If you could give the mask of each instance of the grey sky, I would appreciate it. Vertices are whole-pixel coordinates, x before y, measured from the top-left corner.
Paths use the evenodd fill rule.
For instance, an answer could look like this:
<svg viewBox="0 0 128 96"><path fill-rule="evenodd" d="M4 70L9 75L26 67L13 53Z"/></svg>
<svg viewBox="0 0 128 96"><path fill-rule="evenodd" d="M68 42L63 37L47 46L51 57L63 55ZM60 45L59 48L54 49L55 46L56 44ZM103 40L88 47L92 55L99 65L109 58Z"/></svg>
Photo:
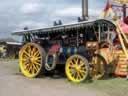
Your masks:
<svg viewBox="0 0 128 96"><path fill-rule="evenodd" d="M14 31L22 30L24 26L28 26L31 29L45 27L52 26L53 21L59 19L60 19L65 23L76 22L78 16L81 16L81 0L12 0L2 0L0 4L0 38L10 37L11 36L10 33ZM106 3L106 0L89 0L89 12L91 16L100 15L101 10L102 10ZM71 13L72 11L72 15Z"/></svg>

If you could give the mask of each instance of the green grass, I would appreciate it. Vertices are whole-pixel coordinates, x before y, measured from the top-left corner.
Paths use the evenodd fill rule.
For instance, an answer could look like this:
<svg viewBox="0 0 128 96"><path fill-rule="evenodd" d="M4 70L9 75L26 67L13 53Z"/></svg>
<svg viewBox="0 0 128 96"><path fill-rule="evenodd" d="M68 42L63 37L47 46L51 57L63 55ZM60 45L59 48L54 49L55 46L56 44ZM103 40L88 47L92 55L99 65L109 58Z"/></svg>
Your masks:
<svg viewBox="0 0 128 96"><path fill-rule="evenodd" d="M19 59L15 59L7 58L0 58L0 61L15 61Z"/></svg>
<svg viewBox="0 0 128 96"><path fill-rule="evenodd" d="M0 58L0 64L4 64L1 66L4 67L6 69L12 70L10 69L15 70L17 71L15 72L19 72L19 60L18 59L4 58Z"/></svg>
<svg viewBox="0 0 128 96"><path fill-rule="evenodd" d="M102 80L95 80L91 82L82 83L77 85L78 84L73 84L76 86L87 88L90 90L95 91L99 93L100 92L107 95L108 96L128 96L128 80L127 80L124 78L110 78L112 79ZM102 94L101 96L103 96Z"/></svg>
<svg viewBox="0 0 128 96"><path fill-rule="evenodd" d="M117 79L113 79L103 80L95 81L91 84L89 84L90 87L95 89L99 91L99 90L111 96L128 96L128 81L126 79L116 78Z"/></svg>
<svg viewBox="0 0 128 96"><path fill-rule="evenodd" d="M91 82L88 81L83 83L77 84L75 84L68 81L69 82L67 82L67 78L66 81L66 83L72 83L71 84L72 85L75 87L80 87L81 89L81 87L86 89L87 87L87 89L95 92L102 93L99 95L99 94L95 96L106 96L106 95L109 96L128 96L128 80L125 79L127 78L108 78L110 79L100 80L94 80ZM6 68L13 70L16 70L13 72L19 72L19 66L18 59L8 59L10 58L4 59L0 58L0 61L8 61L6 62L11 61L13 63L14 60L14 66L13 64L9 65L5 65L5 69ZM86 96L86 94L84 95Z"/></svg>

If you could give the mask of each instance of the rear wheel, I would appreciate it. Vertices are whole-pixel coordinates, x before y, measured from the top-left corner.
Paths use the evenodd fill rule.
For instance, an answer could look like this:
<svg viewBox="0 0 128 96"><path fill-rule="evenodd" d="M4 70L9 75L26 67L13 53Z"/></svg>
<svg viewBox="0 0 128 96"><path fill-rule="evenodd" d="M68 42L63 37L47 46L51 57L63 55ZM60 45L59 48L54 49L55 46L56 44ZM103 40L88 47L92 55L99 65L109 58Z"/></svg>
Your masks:
<svg viewBox="0 0 128 96"><path fill-rule="evenodd" d="M85 57L78 55L74 55L70 57L69 58L66 63L66 67L65 68L66 74L69 80L71 80L73 82L78 83L83 81L87 78L89 71L89 67L87 59Z"/></svg>
<svg viewBox="0 0 128 96"><path fill-rule="evenodd" d="M29 43L25 45L24 45L20 51L20 67L21 71L23 74L24 75L27 77L32 78L39 76L39 75L43 70L44 67L45 53L44 49L40 46L34 43Z"/></svg>

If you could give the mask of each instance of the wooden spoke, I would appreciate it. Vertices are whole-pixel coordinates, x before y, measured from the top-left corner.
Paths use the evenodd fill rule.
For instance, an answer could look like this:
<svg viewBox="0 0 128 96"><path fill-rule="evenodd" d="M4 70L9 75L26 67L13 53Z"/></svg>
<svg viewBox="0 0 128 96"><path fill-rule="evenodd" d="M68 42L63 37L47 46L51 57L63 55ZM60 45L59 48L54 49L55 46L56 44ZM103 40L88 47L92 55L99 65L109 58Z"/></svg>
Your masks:
<svg viewBox="0 0 128 96"><path fill-rule="evenodd" d="M66 63L66 67L65 68L66 74L69 79L70 80L77 83L81 82L85 80L88 74L88 63L86 59L82 56L78 55L74 55L70 57L69 58Z"/></svg>
<svg viewBox="0 0 128 96"><path fill-rule="evenodd" d="M90 74L93 79L98 79L102 78L105 74L106 69L105 71L105 65L106 63L103 57L99 55L97 55L93 57L92 62L92 66L93 66L91 70Z"/></svg>
<svg viewBox="0 0 128 96"><path fill-rule="evenodd" d="M43 66L42 63L44 59L43 60L43 55L45 55L45 51L38 45L34 43L29 43L25 45L24 45L20 52L20 64L21 72L27 77L33 78L38 76L41 72Z"/></svg>

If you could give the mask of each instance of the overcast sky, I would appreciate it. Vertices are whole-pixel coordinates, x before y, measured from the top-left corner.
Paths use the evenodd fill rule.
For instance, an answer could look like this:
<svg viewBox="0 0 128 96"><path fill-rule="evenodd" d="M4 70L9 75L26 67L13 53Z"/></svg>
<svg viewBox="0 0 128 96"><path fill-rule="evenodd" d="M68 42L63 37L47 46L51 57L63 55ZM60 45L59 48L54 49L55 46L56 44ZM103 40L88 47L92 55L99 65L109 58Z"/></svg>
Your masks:
<svg viewBox="0 0 128 96"><path fill-rule="evenodd" d="M56 20L61 19L65 24L68 23L77 22L77 17L80 16L81 16L81 0L1 0L0 7L0 38L10 37L11 36L10 33L11 33L18 30L22 30L24 26L28 26L30 28L28 29L41 28L51 26L52 26L54 20ZM107 1L108 0L89 0L89 12L90 16L99 16L99 15L103 9Z"/></svg>

